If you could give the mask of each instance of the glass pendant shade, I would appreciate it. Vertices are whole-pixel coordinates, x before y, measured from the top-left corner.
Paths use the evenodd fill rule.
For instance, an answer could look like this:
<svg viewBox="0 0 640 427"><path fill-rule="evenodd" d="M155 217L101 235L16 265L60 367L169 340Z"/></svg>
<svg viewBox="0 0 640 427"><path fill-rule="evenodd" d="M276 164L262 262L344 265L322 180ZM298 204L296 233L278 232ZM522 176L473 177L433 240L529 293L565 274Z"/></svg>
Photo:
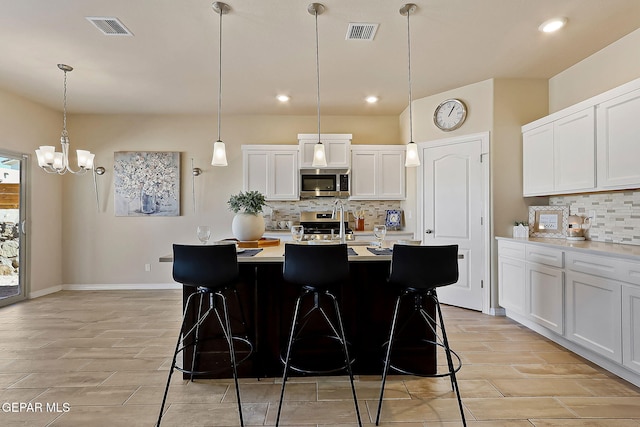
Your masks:
<svg viewBox="0 0 640 427"><path fill-rule="evenodd" d="M324 145L320 142L314 145L314 153L312 163L312 167L326 167L327 163Z"/></svg>
<svg viewBox="0 0 640 427"><path fill-rule="evenodd" d="M227 166L228 164L227 162L225 144L221 141L217 141L214 143L213 156L211 164L214 166Z"/></svg>
<svg viewBox="0 0 640 427"><path fill-rule="evenodd" d="M420 166L420 161L418 153L418 148L416 142L411 142L407 145L406 152L405 167L415 167Z"/></svg>

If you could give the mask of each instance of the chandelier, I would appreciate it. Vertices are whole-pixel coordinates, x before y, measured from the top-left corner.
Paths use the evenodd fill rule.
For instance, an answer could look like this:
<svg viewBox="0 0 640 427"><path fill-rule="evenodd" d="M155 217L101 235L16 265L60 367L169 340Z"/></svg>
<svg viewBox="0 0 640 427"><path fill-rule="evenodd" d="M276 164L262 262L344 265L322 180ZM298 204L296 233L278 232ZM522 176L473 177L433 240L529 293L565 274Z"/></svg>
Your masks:
<svg viewBox="0 0 640 427"><path fill-rule="evenodd" d="M67 120L66 116L67 94L67 73L73 70L71 66L63 64L57 64L58 68L64 72L63 120L63 129L61 135L60 141L62 148L62 152L56 152L54 146L40 146L38 150L35 150L39 166L47 173L56 173L62 175L68 172L81 175L85 173L89 170L93 169L94 159L95 155L86 150L76 150L77 154L77 160L79 169L75 171L70 168L68 156L69 154L69 142L68 133L66 127Z"/></svg>

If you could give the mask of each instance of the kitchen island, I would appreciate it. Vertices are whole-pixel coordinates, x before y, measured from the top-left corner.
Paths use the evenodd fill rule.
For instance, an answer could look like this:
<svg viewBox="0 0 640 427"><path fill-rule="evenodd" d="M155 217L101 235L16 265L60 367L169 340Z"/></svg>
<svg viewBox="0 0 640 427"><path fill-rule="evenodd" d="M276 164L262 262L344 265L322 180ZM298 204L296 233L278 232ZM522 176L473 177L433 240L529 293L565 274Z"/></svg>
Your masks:
<svg viewBox="0 0 640 427"><path fill-rule="evenodd" d="M239 376L247 377L276 377L282 374L280 355L286 343L295 301L299 293L299 287L283 282L282 273L284 254L284 243L277 246L267 247L253 256L239 256L240 281L238 290L245 312L248 316L248 335L255 347L253 356L240 366ZM396 293L386 281L389 272L391 256L388 252L380 255L372 253L363 245L348 246L353 251L349 257L350 280L337 286L334 291L340 302L347 337L351 345L350 353L355 359L353 369L355 374L378 374L382 373L383 345L388 336ZM434 372L436 365L435 349L415 347L419 338L429 338L423 327L414 327L411 319L394 351L394 358L401 365L416 371L427 373ZM341 355L340 348L327 345L326 340L315 343L311 339L304 343L305 349L293 357L308 367L324 370L340 365ZM228 357L224 350L224 344L214 340L205 344L201 358L201 368L214 370L216 366L228 366ZM219 373L206 376L212 378L221 378L230 376L230 371L221 369ZM236 334L241 330L241 324L236 318L232 326ZM183 302L194 288L185 285ZM230 298L232 313L238 313L234 298ZM187 314L188 323L192 324L196 314L192 312ZM172 262L172 256L164 256L159 261ZM319 326L311 322L308 330L312 332ZM402 319L409 318L409 312L401 313ZM427 310L434 314L434 307L430 306ZM188 352L184 360L191 360ZM406 304L407 309L411 309L411 304Z"/></svg>

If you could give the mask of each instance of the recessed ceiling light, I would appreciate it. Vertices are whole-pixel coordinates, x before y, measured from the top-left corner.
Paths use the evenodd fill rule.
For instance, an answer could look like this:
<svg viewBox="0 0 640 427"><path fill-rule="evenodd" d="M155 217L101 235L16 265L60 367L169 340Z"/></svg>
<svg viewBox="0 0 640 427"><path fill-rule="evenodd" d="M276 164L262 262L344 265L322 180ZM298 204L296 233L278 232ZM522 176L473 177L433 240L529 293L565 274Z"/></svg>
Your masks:
<svg viewBox="0 0 640 427"><path fill-rule="evenodd" d="M372 104L378 102L378 97L376 96L369 96L365 98L366 102Z"/></svg>
<svg viewBox="0 0 640 427"><path fill-rule="evenodd" d="M290 99L291 98L287 95L283 94L279 95L276 96L277 100L281 102L288 102Z"/></svg>
<svg viewBox="0 0 640 427"><path fill-rule="evenodd" d="M546 21L541 24L538 29L542 32L549 33L554 32L560 29L565 26L567 22L567 18L554 18Z"/></svg>

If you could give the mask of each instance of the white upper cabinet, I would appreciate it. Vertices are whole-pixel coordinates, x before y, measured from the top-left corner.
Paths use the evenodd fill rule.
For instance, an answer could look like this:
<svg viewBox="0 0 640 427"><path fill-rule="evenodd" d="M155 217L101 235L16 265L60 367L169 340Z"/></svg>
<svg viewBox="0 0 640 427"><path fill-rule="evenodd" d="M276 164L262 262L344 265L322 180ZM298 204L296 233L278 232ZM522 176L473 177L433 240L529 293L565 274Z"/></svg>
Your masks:
<svg viewBox="0 0 640 427"><path fill-rule="evenodd" d="M640 156L640 89L599 104L597 112L598 138L598 186L604 189L640 188L640 168L638 160Z"/></svg>
<svg viewBox="0 0 640 427"><path fill-rule="evenodd" d="M637 161L640 155L640 78L523 126L523 196L538 196L640 188L640 168Z"/></svg>
<svg viewBox="0 0 640 427"><path fill-rule="evenodd" d="M298 146L292 145L246 145L242 147L243 153L243 191L259 191L265 195L266 200L299 200Z"/></svg>
<svg viewBox="0 0 640 427"><path fill-rule="evenodd" d="M354 145L351 149L351 179L350 200L402 200L406 198L405 171L405 146L395 145Z"/></svg>
<svg viewBox="0 0 640 427"><path fill-rule="evenodd" d="M523 132L523 195L530 196L591 191L595 190L595 122L594 107L589 108Z"/></svg>
<svg viewBox="0 0 640 427"><path fill-rule="evenodd" d="M325 153L327 160L327 169L350 168L350 151L352 134L321 134L321 141L325 147ZM313 150L315 145L318 141L318 134L298 134L300 158L300 168L313 168L312 164L313 158Z"/></svg>

